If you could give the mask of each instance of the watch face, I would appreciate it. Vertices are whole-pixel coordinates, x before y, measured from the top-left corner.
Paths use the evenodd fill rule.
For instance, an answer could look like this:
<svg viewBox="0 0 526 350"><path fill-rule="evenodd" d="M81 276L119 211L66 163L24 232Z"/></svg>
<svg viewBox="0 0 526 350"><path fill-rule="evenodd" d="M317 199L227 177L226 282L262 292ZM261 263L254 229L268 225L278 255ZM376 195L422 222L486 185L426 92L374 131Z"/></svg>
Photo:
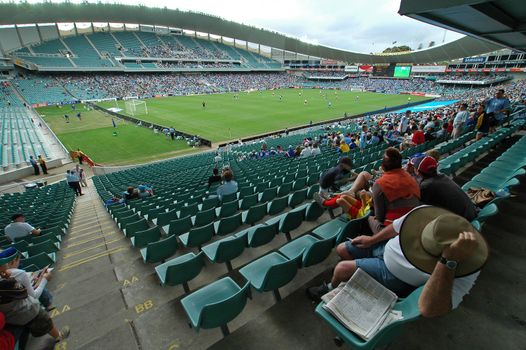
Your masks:
<svg viewBox="0 0 526 350"><path fill-rule="evenodd" d="M456 268L458 264L456 261L454 261L450 260L446 262L446 266L450 269L456 269Z"/></svg>

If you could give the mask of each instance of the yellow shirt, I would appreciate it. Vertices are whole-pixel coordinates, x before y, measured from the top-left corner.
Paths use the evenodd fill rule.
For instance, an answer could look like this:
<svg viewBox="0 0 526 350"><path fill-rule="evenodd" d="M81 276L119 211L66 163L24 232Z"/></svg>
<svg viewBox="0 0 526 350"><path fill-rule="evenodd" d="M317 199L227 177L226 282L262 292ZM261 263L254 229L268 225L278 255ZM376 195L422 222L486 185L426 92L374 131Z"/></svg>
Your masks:
<svg viewBox="0 0 526 350"><path fill-rule="evenodd" d="M341 152L344 153L350 152L350 148L349 145L348 145L344 142L342 142L339 147Z"/></svg>

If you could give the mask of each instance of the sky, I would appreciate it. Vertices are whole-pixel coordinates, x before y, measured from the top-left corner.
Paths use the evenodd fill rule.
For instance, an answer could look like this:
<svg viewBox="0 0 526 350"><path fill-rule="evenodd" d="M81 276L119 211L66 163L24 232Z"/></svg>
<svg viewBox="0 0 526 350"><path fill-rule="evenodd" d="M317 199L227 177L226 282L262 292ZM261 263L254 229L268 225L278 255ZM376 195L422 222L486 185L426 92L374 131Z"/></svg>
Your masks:
<svg viewBox="0 0 526 350"><path fill-rule="evenodd" d="M363 53L378 53L393 45L409 45L414 51L421 43L425 49L432 40L437 44L445 43L461 38L460 34L429 25L398 14L400 0L257 0L148 0L138 1L130 0L108 1L101 2L128 4L142 4L153 7L167 7L173 9L188 10L202 12L238 22L283 33L300 39L307 42ZM72 3L84 2L79 0L71 0ZM36 0L29 0L30 3L41 2Z"/></svg>

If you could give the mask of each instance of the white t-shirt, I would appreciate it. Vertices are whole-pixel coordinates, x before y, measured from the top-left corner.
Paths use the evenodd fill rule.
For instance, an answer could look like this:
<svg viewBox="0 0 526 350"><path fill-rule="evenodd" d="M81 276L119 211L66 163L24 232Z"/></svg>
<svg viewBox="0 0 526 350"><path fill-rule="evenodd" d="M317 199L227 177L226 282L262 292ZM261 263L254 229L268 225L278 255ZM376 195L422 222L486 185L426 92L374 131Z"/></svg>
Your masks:
<svg viewBox="0 0 526 350"><path fill-rule="evenodd" d="M311 152L311 156L315 157L316 156L320 154L321 154L321 150L318 148L313 148Z"/></svg>
<svg viewBox="0 0 526 350"><path fill-rule="evenodd" d="M311 149L308 147L307 147L303 149L300 154L300 157L303 158L311 156Z"/></svg>
<svg viewBox="0 0 526 350"><path fill-rule="evenodd" d="M388 270L396 277L406 283L416 287L425 284L430 277L430 274L424 272L414 267L405 257L402 251L400 244L399 235L388 241L385 247L384 256L384 261ZM467 276L454 279L452 291L452 309L457 308L465 295L469 293L480 273L481 272L477 272ZM409 213L402 217L393 221L393 227L396 232L399 233L403 222ZM412 210L424 207L426 206L420 206Z"/></svg>
<svg viewBox="0 0 526 350"><path fill-rule="evenodd" d="M47 279L43 278L35 290L32 285L30 280L29 275L26 271L19 269L8 269L9 272L12 278L16 280L26 288L28 295L36 299L40 298L41 295L44 289L47 284Z"/></svg>
<svg viewBox="0 0 526 350"><path fill-rule="evenodd" d="M29 224L25 222L13 222L5 227L4 232L5 230L5 235L12 241L13 241L17 238L24 237L30 234L35 228Z"/></svg>

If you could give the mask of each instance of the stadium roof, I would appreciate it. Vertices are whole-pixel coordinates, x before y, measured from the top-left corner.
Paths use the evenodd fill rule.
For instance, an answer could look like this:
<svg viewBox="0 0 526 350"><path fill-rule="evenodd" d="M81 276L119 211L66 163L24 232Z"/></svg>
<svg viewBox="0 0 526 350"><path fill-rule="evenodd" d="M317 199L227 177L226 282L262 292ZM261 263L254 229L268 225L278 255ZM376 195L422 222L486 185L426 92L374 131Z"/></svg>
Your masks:
<svg viewBox="0 0 526 350"><path fill-rule="evenodd" d="M520 51L526 52L526 0L497 0L493 1L459 0L402 0L399 12L401 14L427 23L458 32L493 43L505 46Z"/></svg>
<svg viewBox="0 0 526 350"><path fill-rule="evenodd" d="M470 37L465 37L447 44L423 50L406 53L387 55L374 55L357 53L325 46L306 43L297 39L275 32L226 20L218 17L206 14L161 8L153 8L142 6L131 6L118 4L92 3L77 4L44 2L36 4L20 3L0 3L0 25L39 23L95 22L128 23L163 26L190 30L233 38L270 47L311 56L355 63L388 63L392 62L415 63L426 63L443 61L490 52L502 48L498 45Z"/></svg>

